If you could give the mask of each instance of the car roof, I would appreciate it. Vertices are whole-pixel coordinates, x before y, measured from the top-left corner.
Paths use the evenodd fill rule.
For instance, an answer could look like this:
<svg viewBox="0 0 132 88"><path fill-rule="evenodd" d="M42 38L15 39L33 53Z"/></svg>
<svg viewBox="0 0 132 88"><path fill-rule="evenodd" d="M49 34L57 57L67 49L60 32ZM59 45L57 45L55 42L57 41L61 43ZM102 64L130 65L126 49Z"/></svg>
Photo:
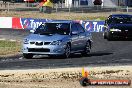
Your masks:
<svg viewBox="0 0 132 88"><path fill-rule="evenodd" d="M132 16L132 15L126 14L113 14L110 16L114 17L121 16Z"/></svg>
<svg viewBox="0 0 132 88"><path fill-rule="evenodd" d="M50 21L45 23L80 23L78 21L68 20L54 20Z"/></svg>

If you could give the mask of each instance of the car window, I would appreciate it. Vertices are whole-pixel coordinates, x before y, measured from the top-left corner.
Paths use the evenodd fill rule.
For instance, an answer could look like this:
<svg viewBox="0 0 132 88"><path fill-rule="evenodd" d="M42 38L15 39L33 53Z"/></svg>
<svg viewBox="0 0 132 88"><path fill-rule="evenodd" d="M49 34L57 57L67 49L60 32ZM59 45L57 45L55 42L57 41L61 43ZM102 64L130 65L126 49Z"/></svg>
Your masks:
<svg viewBox="0 0 132 88"><path fill-rule="evenodd" d="M68 23L45 23L41 25L36 29L35 34L61 34L68 35L70 32L70 24Z"/></svg>
<svg viewBox="0 0 132 88"><path fill-rule="evenodd" d="M76 23L77 29L78 27L78 32L81 33L85 32L83 27L78 23Z"/></svg>
<svg viewBox="0 0 132 88"><path fill-rule="evenodd" d="M72 31L73 32L77 32L78 34L78 29L76 25L74 24L73 23L71 27Z"/></svg>
<svg viewBox="0 0 132 88"><path fill-rule="evenodd" d="M109 16L106 21L106 24L110 24L112 22L112 18L113 17Z"/></svg>
<svg viewBox="0 0 132 88"><path fill-rule="evenodd" d="M132 17L130 16L116 16L112 18L112 23L132 23Z"/></svg>

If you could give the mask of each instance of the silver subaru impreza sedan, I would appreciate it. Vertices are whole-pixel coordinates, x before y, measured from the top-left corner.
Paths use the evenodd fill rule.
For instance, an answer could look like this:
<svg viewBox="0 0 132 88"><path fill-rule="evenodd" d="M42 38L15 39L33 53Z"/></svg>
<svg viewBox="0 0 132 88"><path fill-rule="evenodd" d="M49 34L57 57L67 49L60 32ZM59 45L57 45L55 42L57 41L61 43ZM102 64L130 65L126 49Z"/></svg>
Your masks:
<svg viewBox="0 0 132 88"><path fill-rule="evenodd" d="M28 58L33 58L33 55L48 55L53 57L54 56L60 56L64 58L68 58L71 53L74 53L79 52L84 55L88 55L89 54L92 47L91 33L86 30L82 27L82 25L75 21L56 21L52 22L49 22L43 23L36 29L33 31L32 29L32 33L28 35L28 36L24 38L23 43L22 51L24 58L30 59Z"/></svg>

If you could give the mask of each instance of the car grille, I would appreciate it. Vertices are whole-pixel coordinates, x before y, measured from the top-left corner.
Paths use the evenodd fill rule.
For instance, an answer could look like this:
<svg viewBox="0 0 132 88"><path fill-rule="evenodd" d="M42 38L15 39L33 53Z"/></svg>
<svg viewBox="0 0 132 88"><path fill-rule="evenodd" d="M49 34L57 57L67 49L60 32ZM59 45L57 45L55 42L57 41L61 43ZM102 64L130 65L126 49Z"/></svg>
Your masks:
<svg viewBox="0 0 132 88"><path fill-rule="evenodd" d="M48 45L52 42L30 42L31 45L36 44L34 45L40 46L44 45Z"/></svg>
<svg viewBox="0 0 132 88"><path fill-rule="evenodd" d="M121 33L132 35L132 30L128 29L129 30L125 29L121 31L123 32Z"/></svg>
<svg viewBox="0 0 132 88"><path fill-rule="evenodd" d="M36 42L35 45L43 45L43 42Z"/></svg>
<svg viewBox="0 0 132 88"><path fill-rule="evenodd" d="M30 44L35 44L35 42L30 42Z"/></svg>
<svg viewBox="0 0 132 88"><path fill-rule="evenodd" d="M42 48L30 48L29 47L28 52L50 52L50 49Z"/></svg>
<svg viewBox="0 0 132 88"><path fill-rule="evenodd" d="M44 45L48 45L52 42L44 42Z"/></svg>
<svg viewBox="0 0 132 88"><path fill-rule="evenodd" d="M127 38L132 37L132 30L128 29L121 29L121 32L114 32L113 35L119 37L117 36L121 37L125 37L123 38L129 37Z"/></svg>

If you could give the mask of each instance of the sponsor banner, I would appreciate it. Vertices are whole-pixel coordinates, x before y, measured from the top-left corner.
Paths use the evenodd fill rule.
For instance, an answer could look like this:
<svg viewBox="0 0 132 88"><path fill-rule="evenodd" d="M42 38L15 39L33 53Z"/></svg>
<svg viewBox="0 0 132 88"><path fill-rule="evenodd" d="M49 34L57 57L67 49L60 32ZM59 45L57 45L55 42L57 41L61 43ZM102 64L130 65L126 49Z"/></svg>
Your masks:
<svg viewBox="0 0 132 88"><path fill-rule="evenodd" d="M12 29L23 29L21 23L20 18L14 17L12 19Z"/></svg>
<svg viewBox="0 0 132 88"><path fill-rule="evenodd" d="M12 28L15 29L26 29L30 30L38 28L38 26L39 26L43 23L51 21L56 21L56 20L44 19L39 19L25 18L12 18ZM77 21L80 22L81 25L87 30L91 32L102 32L103 31L104 21ZM58 21L62 21L60 20L58 20Z"/></svg>
<svg viewBox="0 0 132 88"><path fill-rule="evenodd" d="M30 30L38 28L42 23L51 21L53 20L45 19L39 19L25 18L12 18L12 23L13 21L12 26L12 28L15 29L26 29Z"/></svg>
<svg viewBox="0 0 132 88"><path fill-rule="evenodd" d="M91 32L103 32L103 27L105 22L103 21L80 21L80 25L81 23L83 27L87 30Z"/></svg>
<svg viewBox="0 0 132 88"><path fill-rule="evenodd" d="M12 17L0 17L0 28L12 28Z"/></svg>
<svg viewBox="0 0 132 88"><path fill-rule="evenodd" d="M21 18L21 20L20 21L23 29L35 29L39 27L37 26L40 26L43 22L47 22L46 21L45 19L39 19L25 18Z"/></svg>
<svg viewBox="0 0 132 88"><path fill-rule="evenodd" d="M110 85L115 86L113 85L118 86L130 86L131 84L131 80L127 78L122 79L114 78L115 79L110 78L110 77L106 79L105 76L103 80L103 78L99 79L101 78L96 79L98 78L94 79L92 79L94 78L90 79L90 71L86 68L83 67L82 70L82 74L81 72L82 76L79 81L81 82L79 83L83 86L94 86L95 84L95 86L99 85L100 86L105 86L103 85L108 86L112 86ZM102 75L104 75L103 73Z"/></svg>

